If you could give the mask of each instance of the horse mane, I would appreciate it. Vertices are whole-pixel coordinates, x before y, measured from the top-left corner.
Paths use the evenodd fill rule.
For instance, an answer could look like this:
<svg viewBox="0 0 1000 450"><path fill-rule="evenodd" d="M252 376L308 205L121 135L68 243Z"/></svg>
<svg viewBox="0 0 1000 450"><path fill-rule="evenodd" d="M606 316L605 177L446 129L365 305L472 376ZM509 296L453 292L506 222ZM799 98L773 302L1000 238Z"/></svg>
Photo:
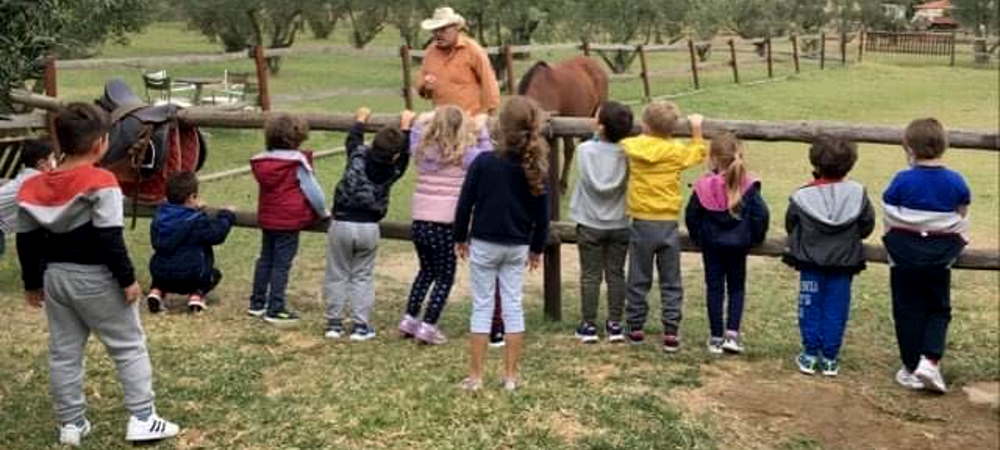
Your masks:
<svg viewBox="0 0 1000 450"><path fill-rule="evenodd" d="M517 91L518 95L525 95L529 87L534 76L539 72L543 70L549 70L550 68L548 64L544 61L539 61L532 66L522 77L518 85Z"/></svg>

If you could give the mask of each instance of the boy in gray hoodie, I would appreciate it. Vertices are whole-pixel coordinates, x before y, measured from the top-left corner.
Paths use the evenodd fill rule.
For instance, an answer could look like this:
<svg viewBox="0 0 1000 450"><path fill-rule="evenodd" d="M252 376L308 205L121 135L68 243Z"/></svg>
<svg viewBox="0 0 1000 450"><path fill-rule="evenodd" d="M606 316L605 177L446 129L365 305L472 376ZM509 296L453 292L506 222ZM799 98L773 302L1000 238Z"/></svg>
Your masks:
<svg viewBox="0 0 1000 450"><path fill-rule="evenodd" d="M608 286L608 317L605 326L608 342L623 342L624 338L621 322L623 314L625 291L624 268L629 242L629 219L626 214L626 187L628 175L627 159L617 142L631 134L633 126L633 114L629 107L613 101L607 101L602 104L597 113L597 134L594 139L582 144L577 151L579 178L571 198L570 216L577 224L578 246L581 270L581 305L582 321L575 335L583 343L594 343L598 340L596 323L601 280L603 276Z"/></svg>
<svg viewBox="0 0 1000 450"><path fill-rule="evenodd" d="M800 372L811 375L821 369L825 376L836 376L839 371L839 354L850 310L852 277L866 268L862 241L873 232L875 221L874 211L863 185L846 177L857 160L857 148L854 143L822 134L816 138L809 150L809 158L814 170L814 180L792 193L785 220L788 237L783 261L800 271L800 290L798 298L799 324L803 349L796 359Z"/></svg>

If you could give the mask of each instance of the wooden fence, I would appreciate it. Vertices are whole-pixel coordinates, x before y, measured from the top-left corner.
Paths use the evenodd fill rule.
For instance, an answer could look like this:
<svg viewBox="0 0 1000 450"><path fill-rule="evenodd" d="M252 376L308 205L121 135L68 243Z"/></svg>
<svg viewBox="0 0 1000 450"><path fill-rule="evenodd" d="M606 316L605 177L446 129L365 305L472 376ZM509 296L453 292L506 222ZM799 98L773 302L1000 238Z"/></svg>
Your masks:
<svg viewBox="0 0 1000 450"><path fill-rule="evenodd" d="M883 53L946 57L950 58L950 65L954 66L956 61L956 33L912 32L891 32L871 31L866 33L866 43L863 51L870 53Z"/></svg>
<svg viewBox="0 0 1000 450"><path fill-rule="evenodd" d="M827 122L791 121L783 122L718 120L710 119L704 122L705 135L709 138L724 131L732 131L742 138L751 140L808 142L820 132L863 142L900 145L902 141L903 128ZM553 320L561 320L561 289L560 246L577 242L573 223L558 222L558 207L552 209L553 224L545 253L544 266L544 308L546 316ZM227 112L202 108L192 108L180 111L177 118L195 125L209 127L260 129L269 112ZM953 147L1000 151L1000 136L996 133L952 129L948 133ZM580 137L589 135L592 131L589 119L554 117L548 120L543 133L551 139L568 136ZM987 270L1000 270L1000 254L995 250L975 250L967 250L956 264L956 268ZM334 115L302 114L313 130L346 131L354 124L353 115ZM64 104L58 99L25 92L15 92L12 96L13 101L44 109L56 109ZM383 237L394 239L409 239L409 223L385 222L381 224ZM778 256L783 252L784 242L779 238L773 238L750 251L753 255ZM372 117L366 127L371 130L399 122L399 115L378 115ZM879 246L866 246L866 260L873 262L886 262L886 251ZM256 215L241 211L237 216L237 225L247 227L257 227ZM550 164L549 186L558 186L558 164ZM698 251L687 238L682 237L683 249L687 251ZM683 136L691 134L688 125L682 121L677 134ZM325 224L316 224L309 231L326 232ZM143 214L151 215L151 209L143 209ZM551 151L549 155L558 159L557 152ZM558 206L558 196L553 196L553 203Z"/></svg>

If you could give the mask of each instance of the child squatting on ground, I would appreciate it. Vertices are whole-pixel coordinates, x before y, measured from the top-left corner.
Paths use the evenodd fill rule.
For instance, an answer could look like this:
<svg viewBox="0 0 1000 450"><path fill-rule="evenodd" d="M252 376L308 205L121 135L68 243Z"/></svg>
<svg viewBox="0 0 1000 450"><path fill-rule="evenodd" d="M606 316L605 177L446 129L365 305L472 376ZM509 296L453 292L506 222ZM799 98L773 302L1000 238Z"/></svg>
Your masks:
<svg viewBox="0 0 1000 450"><path fill-rule="evenodd" d="M505 331L504 368L501 382L506 390L515 390L519 384L518 367L525 329L522 302L523 273L527 264L533 270L538 266L548 233L547 146L540 134L544 113L532 99L516 95L506 102L499 113L499 137L496 151L482 153L473 161L462 187L457 207L454 226L456 251L461 259L469 259L472 296L472 313L470 321L470 362L469 375L461 384L463 389L474 391L482 387L483 368L494 307L494 290L499 282Z"/></svg>
<svg viewBox="0 0 1000 450"><path fill-rule="evenodd" d="M362 341L374 338L377 332L370 322L375 299L375 290L373 276L380 232L378 222L387 215L392 185L404 175L409 159L409 130L415 113L403 110L399 127L384 127L377 132L370 147L364 144L364 127L370 115L370 109L362 107L356 112L354 124L348 133L345 145L347 154L345 170L334 192L333 218L327 233L326 268L323 287L327 321L325 337L335 339L343 335L343 310L350 299L352 314L352 331L350 337L351 341Z"/></svg>
<svg viewBox="0 0 1000 450"><path fill-rule="evenodd" d="M769 212L761 194L761 183L746 171L743 144L730 132L712 138L709 154L710 171L696 181L684 216L691 239L701 248L705 275L707 312L710 328L710 337L707 344L708 351L714 354L729 353L742 353L744 349L741 333L741 320L744 309L747 257L750 248L764 241L769 223ZM729 299L725 331L723 335L723 307L727 293Z"/></svg>
<svg viewBox="0 0 1000 450"><path fill-rule="evenodd" d="M625 279L624 266L629 245L629 219L626 213L626 191L628 176L628 164L619 142L631 134L633 126L633 117L631 109L617 102L607 101L600 106L596 116L596 132L594 138L578 146L576 155L579 177L570 201L570 218L577 223L577 231L580 268L581 322L574 335L584 343L598 342L597 318L601 279L607 282L607 318L604 327L608 342L624 342L622 324L625 295Z"/></svg>
<svg viewBox="0 0 1000 450"><path fill-rule="evenodd" d="M16 226L18 211L17 194L24 181L31 177L51 170L56 166L56 162L51 144L43 140L30 140L25 142L22 148L19 160L20 170L15 177L0 186L0 255L4 254L6 244L5 240L6 236L13 235L16 231Z"/></svg>
<svg viewBox="0 0 1000 450"><path fill-rule="evenodd" d="M172 293L188 295L187 306L191 312L201 312L206 308L205 296L219 284L223 274L214 264L214 254L212 246L223 244L235 220L232 206L221 210L212 218L202 210L204 206L199 197L197 176L190 171L174 174L167 182L167 203L158 207L150 227L151 242L154 250L149 266L152 282L146 301L150 313L159 313L163 308L165 294Z"/></svg>
<svg viewBox="0 0 1000 450"><path fill-rule="evenodd" d="M398 326L401 335L428 344L443 344L447 340L437 324L455 280L456 260L454 249L453 223L458 199L468 168L480 153L494 150L486 122L486 115L479 115L474 121L459 107L448 105L436 108L434 112L421 115L415 122L410 135L410 147L417 171L416 184L411 202L412 216L411 234L420 266L412 285L404 316ZM430 297L421 322L419 315L429 290Z"/></svg>
<svg viewBox="0 0 1000 450"><path fill-rule="evenodd" d="M898 346L903 366L896 374L896 382L909 389L926 389L943 393L948 389L939 367L944 353L948 327L951 317L950 294L950 266L958 257L967 243L968 209L971 199L970 190L961 174L945 167L941 159L948 145L947 135L941 123L931 117L912 121L904 132L904 148L911 168L897 173L883 194L886 233L882 238L890 259L890 282L892 297L892 309Z"/></svg>
<svg viewBox="0 0 1000 450"><path fill-rule="evenodd" d="M276 326L290 326L298 323L298 314L288 309L286 303L286 289L291 266L298 249L300 231L327 216L322 190L315 177L311 152L298 149L308 137L309 129L307 122L300 117L287 114L278 114L269 117L265 124L266 151L251 157L251 168L259 186L258 205L258 222L261 229L262 241L260 255L256 263L248 314L255 317L263 316L265 321Z"/></svg>
<svg viewBox="0 0 1000 450"><path fill-rule="evenodd" d="M180 431L177 425L161 418L155 413L151 363L136 302L142 294L123 240L123 194L113 173L95 166L107 150L107 134L111 124L107 113L91 104L72 103L58 112L54 120L56 134L64 159L54 170L27 179L18 194L17 246L28 305L44 309L48 323L50 382L61 444L80 445L81 439L90 433L91 425L85 416L86 406L83 387L85 346L91 332L96 333L115 363L129 416L125 439L129 441L157 440L174 436Z"/></svg>
<svg viewBox="0 0 1000 450"><path fill-rule="evenodd" d="M874 211L863 186L857 182L846 178L857 159L857 148L854 143L822 134L814 140L809 150L809 160L814 169L814 180L794 192L791 197L785 218L787 245L783 261L800 271L800 291L798 301L799 324L803 350L795 360L801 373L813 375L821 368L825 376L836 376L839 372L839 356L850 308L852 278L866 267L862 241L873 232L875 222Z"/></svg>
<svg viewBox="0 0 1000 450"><path fill-rule="evenodd" d="M682 317L683 292L680 265L680 244L677 221L682 204L680 172L705 161L706 150L701 131L702 116L696 114L688 117L692 139L688 144L672 137L681 112L672 102L656 101L647 106L642 115L642 135L622 140L620 144L629 160L628 209L633 220L630 230L629 263L626 313L629 330L627 337L631 343L638 344L645 340L643 329L649 308L647 296L652 284L654 263L658 273L662 303L663 351L676 353L680 348L679 328Z"/></svg>

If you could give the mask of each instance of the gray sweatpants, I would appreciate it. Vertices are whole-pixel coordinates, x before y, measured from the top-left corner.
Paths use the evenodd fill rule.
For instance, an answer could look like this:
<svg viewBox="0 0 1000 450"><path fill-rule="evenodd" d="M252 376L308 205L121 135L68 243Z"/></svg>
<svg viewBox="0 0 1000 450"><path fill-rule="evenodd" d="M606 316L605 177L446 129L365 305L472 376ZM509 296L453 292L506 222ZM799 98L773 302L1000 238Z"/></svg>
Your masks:
<svg viewBox="0 0 1000 450"><path fill-rule="evenodd" d="M369 324L375 297L373 275L380 233L378 223L370 223L331 221L327 236L326 268L323 293L326 304L326 312L325 317L329 320L342 320L345 306L350 298L352 313L352 318L355 323Z"/></svg>
<svg viewBox="0 0 1000 450"><path fill-rule="evenodd" d="M76 422L84 417L86 406L83 389L84 369L84 349L91 331L95 332L116 365L118 378L123 388L125 408L134 415L153 408L152 368L137 307L125 303L123 291L106 266L63 263L52 263L47 266L44 276L45 310L48 319L49 342L50 386L57 419L60 424Z"/></svg>
<svg viewBox="0 0 1000 450"><path fill-rule="evenodd" d="M677 335L682 317L683 293L680 266L680 243L678 233L678 223L674 221L658 221L634 220L630 229L629 261L626 317L630 330L641 330L645 323L649 307L646 297L652 284L654 262L658 273L662 306L662 321L665 333Z"/></svg>

